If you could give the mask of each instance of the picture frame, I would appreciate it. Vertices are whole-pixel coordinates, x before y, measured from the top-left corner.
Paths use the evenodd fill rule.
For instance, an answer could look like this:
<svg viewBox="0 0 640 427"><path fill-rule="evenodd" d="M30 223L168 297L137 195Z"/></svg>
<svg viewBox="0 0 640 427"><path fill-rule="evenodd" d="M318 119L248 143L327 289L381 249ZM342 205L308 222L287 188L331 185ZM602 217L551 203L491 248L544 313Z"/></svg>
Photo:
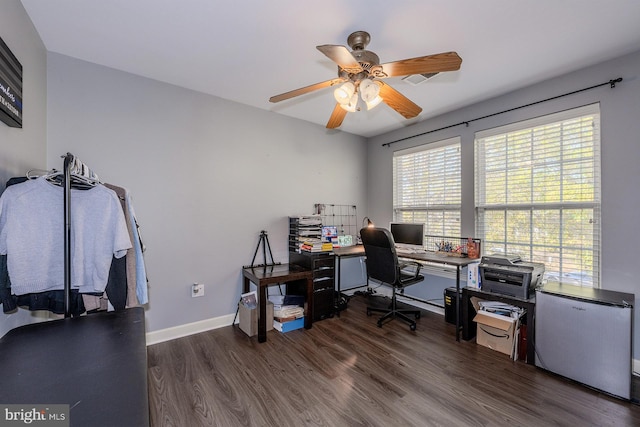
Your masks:
<svg viewBox="0 0 640 427"><path fill-rule="evenodd" d="M257 308L257 292L255 291L249 291L251 292L241 294L241 303L246 307L251 309L253 308Z"/></svg>

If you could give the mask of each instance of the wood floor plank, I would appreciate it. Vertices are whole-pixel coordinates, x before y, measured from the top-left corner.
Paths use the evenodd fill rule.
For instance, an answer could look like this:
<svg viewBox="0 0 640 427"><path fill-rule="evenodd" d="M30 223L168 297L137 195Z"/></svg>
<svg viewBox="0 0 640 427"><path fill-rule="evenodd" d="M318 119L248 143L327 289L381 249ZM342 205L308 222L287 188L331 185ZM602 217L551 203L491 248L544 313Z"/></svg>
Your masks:
<svg viewBox="0 0 640 427"><path fill-rule="evenodd" d="M349 306L340 316L316 322L310 330L298 330L283 334L276 331L269 332L267 342L259 344L256 337L247 337L239 328L230 326L148 347L149 361L149 397L152 426L401 426L533 426L548 425L571 426L640 426L640 406L615 398L522 362L513 362L507 356L469 342L455 342L455 326L445 323L442 316L429 312L423 312L416 331L410 331L407 324L395 320L378 329L375 318L366 316L367 299L359 296L351 299Z"/></svg>

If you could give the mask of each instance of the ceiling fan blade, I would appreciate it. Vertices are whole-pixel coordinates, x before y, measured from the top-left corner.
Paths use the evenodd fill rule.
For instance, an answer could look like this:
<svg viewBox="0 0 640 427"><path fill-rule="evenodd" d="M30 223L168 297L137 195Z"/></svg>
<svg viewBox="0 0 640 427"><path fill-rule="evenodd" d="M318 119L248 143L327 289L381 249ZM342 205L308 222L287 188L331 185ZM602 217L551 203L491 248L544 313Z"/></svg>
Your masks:
<svg viewBox="0 0 640 427"><path fill-rule="evenodd" d="M380 96L385 103L400 114L407 119L413 118L420 114L422 108L388 85L380 81L375 81L380 87Z"/></svg>
<svg viewBox="0 0 640 427"><path fill-rule="evenodd" d="M454 71L459 69L462 61L456 52L447 52L438 54L408 59L382 64L381 65L383 74L375 77L390 77L442 72L447 71Z"/></svg>
<svg viewBox="0 0 640 427"><path fill-rule="evenodd" d="M356 74L365 71L351 53L345 46L337 45L321 45L316 48L333 61L342 69L349 73Z"/></svg>
<svg viewBox="0 0 640 427"><path fill-rule="evenodd" d="M341 107L339 103L337 103L325 128L331 129L335 129L341 125L347 113L347 111Z"/></svg>
<svg viewBox="0 0 640 427"><path fill-rule="evenodd" d="M273 103L279 102L288 99L328 87L347 81L342 78L336 78L297 89L271 97L269 101Z"/></svg>

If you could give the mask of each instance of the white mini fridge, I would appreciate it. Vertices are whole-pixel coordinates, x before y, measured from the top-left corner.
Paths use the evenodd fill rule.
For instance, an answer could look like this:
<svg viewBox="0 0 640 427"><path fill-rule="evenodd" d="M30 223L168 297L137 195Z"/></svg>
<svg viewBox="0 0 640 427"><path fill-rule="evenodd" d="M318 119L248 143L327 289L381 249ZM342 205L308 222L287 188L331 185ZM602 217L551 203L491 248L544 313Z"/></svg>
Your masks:
<svg viewBox="0 0 640 427"><path fill-rule="evenodd" d="M576 286L554 282L549 282L536 290L535 327L535 365L542 368L627 400L631 398L632 360L632 333L634 294Z"/></svg>

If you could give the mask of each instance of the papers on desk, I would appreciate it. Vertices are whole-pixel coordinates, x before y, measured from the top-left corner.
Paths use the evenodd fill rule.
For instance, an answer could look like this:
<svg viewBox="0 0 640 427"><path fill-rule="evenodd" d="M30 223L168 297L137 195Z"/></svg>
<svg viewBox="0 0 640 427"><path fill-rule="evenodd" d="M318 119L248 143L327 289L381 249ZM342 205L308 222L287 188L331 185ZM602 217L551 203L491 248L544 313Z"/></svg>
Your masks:
<svg viewBox="0 0 640 427"><path fill-rule="evenodd" d="M311 215L307 216L302 216L290 217L290 248L298 251L315 252L330 251L333 249L323 245L322 236L322 219L320 215Z"/></svg>
<svg viewBox="0 0 640 427"><path fill-rule="evenodd" d="M319 215L308 215L304 216L292 217L297 219L299 225L304 226L317 226L319 229L322 225L322 217Z"/></svg>

